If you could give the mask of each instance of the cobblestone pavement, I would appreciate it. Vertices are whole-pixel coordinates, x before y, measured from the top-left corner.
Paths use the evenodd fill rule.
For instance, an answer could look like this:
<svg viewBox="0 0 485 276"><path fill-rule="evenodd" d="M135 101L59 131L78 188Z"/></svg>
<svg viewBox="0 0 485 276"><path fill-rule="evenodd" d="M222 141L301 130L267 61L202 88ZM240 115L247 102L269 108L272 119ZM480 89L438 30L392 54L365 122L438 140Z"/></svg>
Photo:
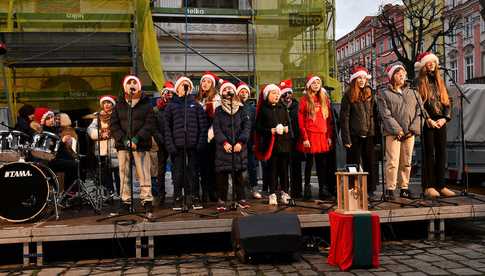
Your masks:
<svg viewBox="0 0 485 276"><path fill-rule="evenodd" d="M162 256L152 260L119 259L115 260L93 260L52 264L39 268L24 268L16 266L0 267L0 275L144 275L269 275L368 275L385 276L400 275L405 276L418 275L485 275L485 221L471 222L472 233L456 235L445 241L400 241L384 242L380 258L381 264L380 268L352 270L348 272L340 272L337 267L329 266L326 262L326 251L303 254L300 260L289 264L284 263L272 264L254 264L250 265L242 264L234 256L232 252L219 252L200 254L192 254L173 256Z"/></svg>

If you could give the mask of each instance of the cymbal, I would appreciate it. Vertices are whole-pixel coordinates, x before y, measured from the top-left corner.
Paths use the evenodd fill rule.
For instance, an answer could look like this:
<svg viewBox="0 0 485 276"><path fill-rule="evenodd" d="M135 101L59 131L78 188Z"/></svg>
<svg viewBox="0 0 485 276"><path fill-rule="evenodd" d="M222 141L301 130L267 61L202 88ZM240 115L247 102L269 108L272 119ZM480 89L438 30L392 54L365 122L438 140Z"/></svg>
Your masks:
<svg viewBox="0 0 485 276"><path fill-rule="evenodd" d="M91 119L95 119L96 117L96 113L91 113L93 114L88 114L82 117L82 119L90 120Z"/></svg>

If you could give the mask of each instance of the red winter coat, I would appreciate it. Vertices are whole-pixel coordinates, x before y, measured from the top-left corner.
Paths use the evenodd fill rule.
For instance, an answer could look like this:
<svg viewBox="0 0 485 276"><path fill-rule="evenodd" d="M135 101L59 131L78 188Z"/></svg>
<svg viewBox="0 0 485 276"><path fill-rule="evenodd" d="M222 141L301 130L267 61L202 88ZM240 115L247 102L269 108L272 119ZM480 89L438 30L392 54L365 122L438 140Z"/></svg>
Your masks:
<svg viewBox="0 0 485 276"><path fill-rule="evenodd" d="M331 147L331 143L329 143L329 139L332 139L332 113L329 99L326 96L326 103L328 110L328 117L324 119L321 109L320 103L318 101L316 96L314 96L315 108L315 118L310 118L307 114L307 99L306 96L301 98L298 113L298 118L300 134L300 137L297 144L297 150L304 153L322 153L330 151ZM306 140L310 140L310 148L305 148L302 143Z"/></svg>

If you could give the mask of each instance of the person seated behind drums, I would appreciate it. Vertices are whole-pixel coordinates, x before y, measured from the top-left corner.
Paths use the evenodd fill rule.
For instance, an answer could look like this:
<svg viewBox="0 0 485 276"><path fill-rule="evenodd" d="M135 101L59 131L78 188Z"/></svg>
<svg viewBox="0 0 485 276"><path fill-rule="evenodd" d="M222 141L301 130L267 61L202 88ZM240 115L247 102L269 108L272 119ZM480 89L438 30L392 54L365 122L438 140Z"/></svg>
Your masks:
<svg viewBox="0 0 485 276"><path fill-rule="evenodd" d="M67 129L67 124L71 121L64 121L64 127L59 127L61 117L60 115L58 118L59 122L56 124L56 117L53 111L47 110L41 117L40 123L43 132L49 132L57 135L61 139L58 151L55 154L55 158L49 161L43 160L34 160L47 164L54 172L64 172L64 187L70 187L73 183L76 177L76 162L75 162L71 146L77 138L77 136L73 129L72 132ZM72 187L71 191L77 193L78 187ZM68 114L62 116L65 119L67 115Z"/></svg>
<svg viewBox="0 0 485 276"><path fill-rule="evenodd" d="M35 130L30 127L31 122L35 120L34 119L35 115L34 116L35 109L32 105L26 104L25 103L18 111L17 123L16 124L14 128L19 131L23 132L31 137L35 134Z"/></svg>

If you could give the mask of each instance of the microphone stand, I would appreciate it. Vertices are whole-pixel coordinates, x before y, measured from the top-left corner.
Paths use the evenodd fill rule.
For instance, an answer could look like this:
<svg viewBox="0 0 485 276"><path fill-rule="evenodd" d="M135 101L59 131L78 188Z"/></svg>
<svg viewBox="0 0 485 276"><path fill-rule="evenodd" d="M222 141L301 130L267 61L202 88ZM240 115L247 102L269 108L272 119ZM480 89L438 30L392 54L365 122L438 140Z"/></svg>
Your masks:
<svg viewBox="0 0 485 276"><path fill-rule="evenodd" d="M459 118L461 145L461 156L462 154L461 164L462 174L461 179L464 186L459 196L463 196L471 198L481 202L485 202L485 200L477 197L473 194L469 194L469 190L468 171L466 165L467 154L466 153L466 144L464 126L464 105L463 100L465 100L468 104L472 103L470 101L463 91L460 85L457 84L455 79L452 77L447 68L440 67L439 69L442 69L452 82L457 89L459 93L460 103L460 109Z"/></svg>
<svg viewBox="0 0 485 276"><path fill-rule="evenodd" d="M98 169L98 184L97 189L99 198L98 199L98 205L101 209L103 205L103 196L101 191L102 187L102 180L103 180L102 176L102 172L101 165L102 167L101 152L101 148L100 150L101 144L101 139L100 130L101 126L100 115L100 110L97 114L97 132L98 142L97 140L98 148L97 153L98 153L97 157Z"/></svg>

